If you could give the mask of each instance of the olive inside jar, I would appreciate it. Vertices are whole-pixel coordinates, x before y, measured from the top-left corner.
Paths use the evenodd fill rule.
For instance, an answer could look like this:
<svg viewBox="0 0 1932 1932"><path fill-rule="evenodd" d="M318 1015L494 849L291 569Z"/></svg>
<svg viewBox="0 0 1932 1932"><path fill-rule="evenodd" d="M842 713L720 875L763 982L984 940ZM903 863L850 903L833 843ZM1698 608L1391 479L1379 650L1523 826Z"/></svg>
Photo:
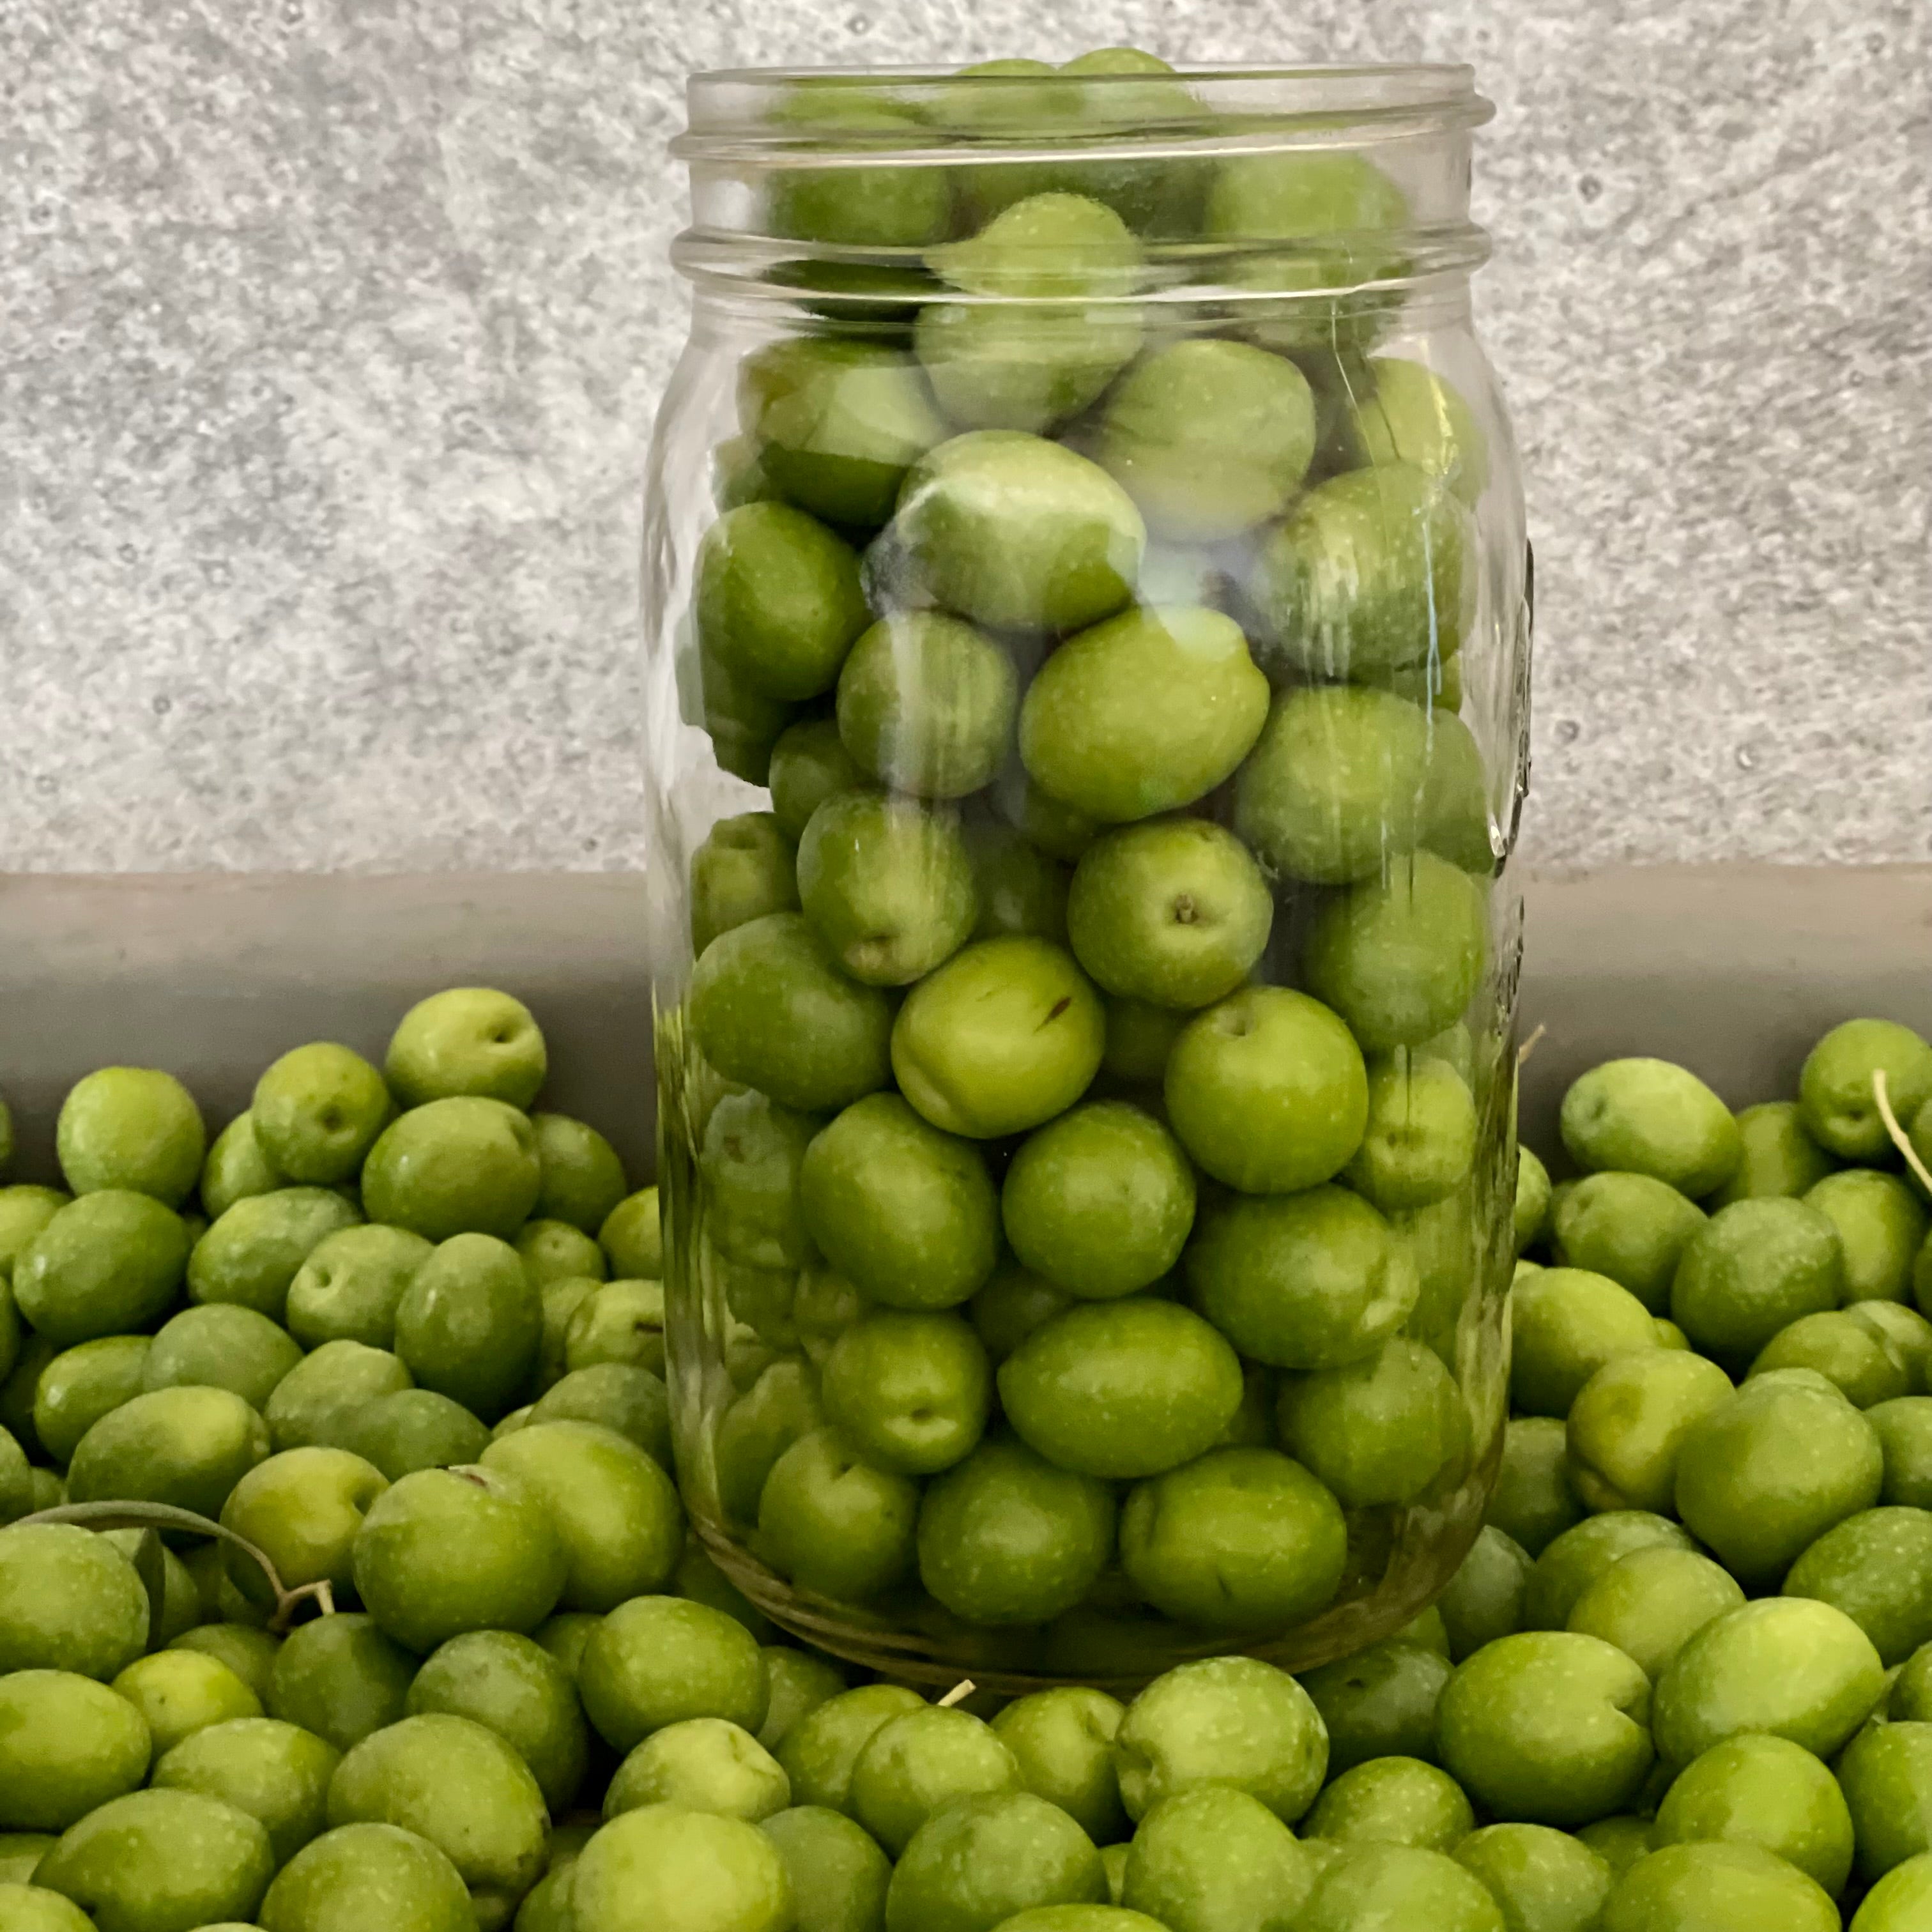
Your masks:
<svg viewBox="0 0 1932 1932"><path fill-rule="evenodd" d="M1130 1686L1191 1657L1242 1648L1303 1670L1391 1634L1427 1605L1474 1539L1499 1443L1512 1221L1518 900L1505 874L1525 772L1529 630L1521 490L1500 394L1470 323L1469 276L1486 250L1466 207L1472 134L1491 112L1462 68L1180 71L1114 50L1059 67L1007 60L961 74L746 73L694 80L686 135L694 216L675 254L694 290L693 332L658 420L645 542L655 905L689 944L659 981L658 1047L674 1419L688 1504L711 1555L760 1610L829 1650L898 1677L1016 1690L1066 1679Z"/></svg>

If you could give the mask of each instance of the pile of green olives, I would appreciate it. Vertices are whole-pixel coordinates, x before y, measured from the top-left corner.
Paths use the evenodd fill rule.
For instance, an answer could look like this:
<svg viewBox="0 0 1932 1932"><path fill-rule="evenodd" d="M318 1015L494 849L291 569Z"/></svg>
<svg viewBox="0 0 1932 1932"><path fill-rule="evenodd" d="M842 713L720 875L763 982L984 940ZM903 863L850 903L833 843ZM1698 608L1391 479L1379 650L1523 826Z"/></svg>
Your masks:
<svg viewBox="0 0 1932 1932"><path fill-rule="evenodd" d="M1650 1058L1614 1060L1576 1080L1562 1107L1562 1180L1526 1151L1519 1171L1510 1424L1487 1523L1438 1603L1389 1640L1294 1678L1255 1656L1221 1655L1166 1670L1125 1703L1085 1684L935 1706L886 1683L848 1690L812 1712L738 1816L776 1840L793 1886L791 1908L719 1918L728 1925L1018 1932L1359 1932L1421 1926L1475 1932L1917 1932L1932 1910L1932 1259L1924 1171L1932 1147L1932 1045L1892 1022L1852 1020L1816 1043L1796 1100L1732 1111L1689 1070ZM1910 1155L1897 1146L1874 1097L1881 1076ZM1352 1438L1366 1466L1382 1446L1364 1431Z"/></svg>
<svg viewBox="0 0 1932 1932"><path fill-rule="evenodd" d="M1104 1637L1138 1671L1162 1654L1287 1632L1381 1588L1406 1511L1474 1523L1473 1478L1500 1420L1499 1389L1468 1381L1507 1280L1509 915L1496 761L1460 713L1463 641L1476 633L1491 446L1478 409L1444 375L1377 346L1396 308L1357 284L1396 270L1411 209L1393 178L1361 155L1304 151L1155 162L813 168L807 144L765 211L772 233L806 244L910 251L914 266L874 301L806 301L736 367L737 435L718 454L718 506L692 562L682 685L717 768L768 796L710 826L682 880L694 964L660 1057L670 1136L670 1293L688 1295L712 1364L681 1450L706 1526L743 1552L746 1587L866 1630L909 1631L940 1663L1056 1673ZM1115 108L1192 98L1161 62L1118 50L1060 69L1001 62L920 107L940 138L970 112L1076 138ZM1166 316L1142 299L1159 248L1184 232L1234 250L1264 242L1289 302ZM802 92L797 114L833 147L884 109L832 84Z"/></svg>
<svg viewBox="0 0 1932 1932"><path fill-rule="evenodd" d="M598 1800L616 1770L576 1682L591 1637L626 1604L739 1644L740 1675L815 1685L841 1682L828 1666L754 1637L752 1613L688 1534L671 1460L658 1190L634 1190L611 1142L590 1124L537 1106L549 1054L533 1015L506 992L460 987L428 998L402 1017L380 1067L339 1042L297 1046L262 1072L247 1108L212 1136L188 1088L162 1070L109 1066L72 1087L56 1124L60 1185L0 1185L0 1932L173 1932L249 1923L280 1932L499 1932L587 1828L562 1822ZM665 1640L636 1634L603 1646L620 1675L632 1648ZM0 1178L14 1151L12 1116L0 1100Z"/></svg>
<svg viewBox="0 0 1932 1932"><path fill-rule="evenodd" d="M208 1145L199 1106L167 1074L109 1067L74 1088L58 1124L63 1188L0 1186L0 1932L1369 1932L1412 1924L1492 1932L1921 1932L1932 1899L1932 1045L1891 1022L1852 1020L1817 1043L1795 1100L1731 1112L1687 1069L1630 1058L1587 1072L1564 1098L1562 1180L1526 1150L1518 1179L1510 1422L1487 1522L1438 1603L1385 1641L1295 1678L1256 1656L1219 1654L1164 1670L1124 1698L1079 1680L1119 1674L1103 1644L1067 1654L1065 1683L1012 1699L962 1685L938 1701L781 1636L686 1537L666 1424L658 1204L586 1124L531 1112L548 1057L532 1016L506 994L458 988L406 1016L381 1070L337 1045L298 1047L266 1072L248 1110ZM890 1356L868 1352L818 1379L863 1440ZM936 1456L956 1418L896 1410L883 1454ZM1040 1564L1084 1560L1050 1522L1012 1516ZM1381 1435L1348 1436L1358 1479L1388 1460ZM1162 1526L1176 1564L1199 1561L1186 1518ZM765 1425L788 1426L769 1362ZM1874 1100L1880 1074L1906 1156Z"/></svg>
<svg viewBox="0 0 1932 1932"><path fill-rule="evenodd" d="M1510 1882L1531 1888L1509 1925L1650 1932L1784 1926L1901 1932L1932 1919L1932 1044L1892 1020L1858 1018L1832 1029L1805 1058L1796 1097L1732 1110L1689 1069L1650 1058L1615 1060L1582 1075L1562 1098L1563 1180L1526 1148L1519 1166L1509 1420L1500 1472L1478 1541L1438 1605L1453 1667L1425 1668L1409 1637L1365 1652L1308 1681L1346 1683L1367 1711L1360 1753L1409 1752L1449 1772L1489 1827L1453 1849L1459 1861L1501 1831L1522 1832ZM1580 1844L1605 1862L1595 1876L1557 1877ZM1533 1827L1550 1863L1532 1880L1527 1850Z"/></svg>

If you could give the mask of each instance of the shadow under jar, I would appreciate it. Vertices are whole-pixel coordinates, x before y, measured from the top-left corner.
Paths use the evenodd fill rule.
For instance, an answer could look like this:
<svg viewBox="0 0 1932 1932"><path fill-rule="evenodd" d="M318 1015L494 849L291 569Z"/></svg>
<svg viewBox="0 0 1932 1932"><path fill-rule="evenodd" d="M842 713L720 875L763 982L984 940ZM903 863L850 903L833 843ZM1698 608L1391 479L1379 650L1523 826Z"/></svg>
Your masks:
<svg viewBox="0 0 1932 1932"><path fill-rule="evenodd" d="M1472 134L1491 112L1460 67L1179 72L1118 50L1058 68L1010 61L965 73L730 73L691 84L692 220L675 254L694 290L693 331L657 425L645 527L655 910L690 943L657 989L670 1336L681 1478L697 1528L726 1574L778 1624L850 1660L916 1682L1133 1685L1188 1658L1240 1648L1304 1670L1394 1631L1441 1590L1475 1534L1500 1442L1514 1174L1514 1025L1520 908L1505 873L1525 778L1529 628L1520 484L1498 388L1471 326L1468 278L1487 250L1466 207Z"/></svg>

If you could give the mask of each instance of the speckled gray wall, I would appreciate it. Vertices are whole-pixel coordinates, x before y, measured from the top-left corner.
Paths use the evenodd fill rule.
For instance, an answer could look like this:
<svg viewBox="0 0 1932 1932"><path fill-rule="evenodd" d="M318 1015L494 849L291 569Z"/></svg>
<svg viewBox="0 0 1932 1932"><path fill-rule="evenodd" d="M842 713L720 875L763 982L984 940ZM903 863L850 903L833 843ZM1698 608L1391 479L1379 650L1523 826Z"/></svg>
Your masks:
<svg viewBox="0 0 1932 1932"><path fill-rule="evenodd" d="M1880 860L1932 854L1932 564L1928 564L1928 13L1918 0L1098 0L1046 8L1010 0L5 0L0 40L0 867L628 866L643 849L633 641L638 475L684 310L664 259L682 193L666 154L687 69L722 64L962 59L1132 40L1178 58L1467 58L1501 110L1478 154L1478 207L1499 244L1479 305L1524 441L1540 595L1535 783L1526 844L1540 864L1721 856Z"/></svg>

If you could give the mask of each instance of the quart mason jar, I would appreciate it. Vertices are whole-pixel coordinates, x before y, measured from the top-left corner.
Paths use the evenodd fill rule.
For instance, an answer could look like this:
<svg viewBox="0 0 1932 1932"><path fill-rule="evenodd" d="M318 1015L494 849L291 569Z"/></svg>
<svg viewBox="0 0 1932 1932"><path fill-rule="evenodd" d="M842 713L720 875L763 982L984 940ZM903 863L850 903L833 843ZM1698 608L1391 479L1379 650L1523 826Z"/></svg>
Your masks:
<svg viewBox="0 0 1932 1932"><path fill-rule="evenodd" d="M1060 68L1006 61L966 73L746 73L700 76L689 88L692 220L675 254L694 292L693 329L657 426L645 545L655 907L687 947L659 980L658 1047L675 1427L688 1507L716 1562L778 1624L853 1660L911 1681L1132 1684L1193 1655L1246 1648L1298 1670L1384 1636L1426 1607L1474 1538L1501 1441L1514 1167L1513 1026L1520 913L1505 872L1524 782L1529 620L1517 465L1496 383L1471 326L1469 278L1486 252L1467 208L1472 134L1491 112L1460 67L1184 72L1116 50Z"/></svg>

